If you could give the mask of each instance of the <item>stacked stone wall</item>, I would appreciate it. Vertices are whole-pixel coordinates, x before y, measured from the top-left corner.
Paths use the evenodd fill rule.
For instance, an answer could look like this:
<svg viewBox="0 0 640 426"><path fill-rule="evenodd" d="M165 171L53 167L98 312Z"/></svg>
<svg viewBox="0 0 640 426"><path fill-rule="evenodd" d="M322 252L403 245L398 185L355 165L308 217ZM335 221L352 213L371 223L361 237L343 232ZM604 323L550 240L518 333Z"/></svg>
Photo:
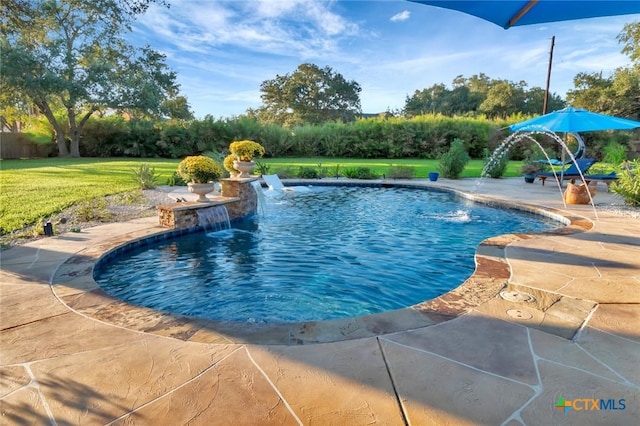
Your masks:
<svg viewBox="0 0 640 426"><path fill-rule="evenodd" d="M246 216L255 213L257 209L257 194L250 183L258 179L256 178L250 178L248 179L225 179L221 182L222 188L221 193L223 197L238 198L237 202L227 204L227 208L230 220Z"/></svg>
<svg viewBox="0 0 640 426"><path fill-rule="evenodd" d="M251 183L259 178L248 178L246 179L225 179L221 182L222 188L221 197L212 197L210 203L189 202L185 202L159 206L158 211L159 222L160 226L173 229L187 229L199 226L197 210L217 205L226 205L230 220L247 216L256 212L257 208L257 194Z"/></svg>

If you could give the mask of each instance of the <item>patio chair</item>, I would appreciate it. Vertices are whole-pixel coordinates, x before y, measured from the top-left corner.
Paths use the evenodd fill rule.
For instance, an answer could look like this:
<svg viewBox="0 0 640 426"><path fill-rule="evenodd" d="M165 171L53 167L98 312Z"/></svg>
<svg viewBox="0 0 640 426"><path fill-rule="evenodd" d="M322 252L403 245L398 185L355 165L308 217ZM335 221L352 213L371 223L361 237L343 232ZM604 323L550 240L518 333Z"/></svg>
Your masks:
<svg viewBox="0 0 640 426"><path fill-rule="evenodd" d="M267 193L271 193L296 192L307 192L311 190L307 187L301 186L284 186L284 185L277 174L272 175L262 175L262 178L268 186L269 190Z"/></svg>
<svg viewBox="0 0 640 426"><path fill-rule="evenodd" d="M573 180L581 178L580 174L585 175L587 171L598 160L591 158L580 158L582 159L577 159L575 163L571 163L569 167L563 171L556 172L555 174L552 172L539 172L534 175L542 181L542 184L544 187L545 181L548 177L553 177L560 181L561 177L564 180Z"/></svg>
<svg viewBox="0 0 640 426"><path fill-rule="evenodd" d="M275 175L262 175L262 177L265 182L268 186L269 190L276 191L283 191L288 190L284 185L280 179L278 175L274 174Z"/></svg>

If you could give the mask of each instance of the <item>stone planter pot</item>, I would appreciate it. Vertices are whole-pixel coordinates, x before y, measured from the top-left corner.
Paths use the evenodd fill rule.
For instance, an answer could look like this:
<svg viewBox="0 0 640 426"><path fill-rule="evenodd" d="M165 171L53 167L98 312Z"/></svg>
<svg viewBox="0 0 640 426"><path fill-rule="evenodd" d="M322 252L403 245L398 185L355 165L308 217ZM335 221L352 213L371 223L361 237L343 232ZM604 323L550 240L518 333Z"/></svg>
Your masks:
<svg viewBox="0 0 640 426"><path fill-rule="evenodd" d="M193 193L198 195L197 202L211 202L205 195L209 193L214 191L215 187L215 182L210 182L208 183L188 183L188 188L189 192Z"/></svg>
<svg viewBox="0 0 640 426"><path fill-rule="evenodd" d="M439 173L437 172L430 172L428 175L430 181L437 181L439 176Z"/></svg>
<svg viewBox="0 0 640 426"><path fill-rule="evenodd" d="M235 160L233 164L234 164L234 168L239 171L240 171L240 176L239 174L238 178L246 178L250 177L250 174L254 169L256 165L254 161L248 161Z"/></svg>
<svg viewBox="0 0 640 426"><path fill-rule="evenodd" d="M535 179L535 175L530 174L526 174L525 176L524 174L524 179L526 183L534 183Z"/></svg>

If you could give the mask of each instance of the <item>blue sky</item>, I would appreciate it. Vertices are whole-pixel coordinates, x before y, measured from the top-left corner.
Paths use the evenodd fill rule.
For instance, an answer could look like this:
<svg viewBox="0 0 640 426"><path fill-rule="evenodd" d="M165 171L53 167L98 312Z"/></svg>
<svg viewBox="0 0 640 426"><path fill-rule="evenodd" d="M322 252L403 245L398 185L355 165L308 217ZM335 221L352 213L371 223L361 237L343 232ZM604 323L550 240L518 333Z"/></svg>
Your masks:
<svg viewBox="0 0 640 426"><path fill-rule="evenodd" d="M482 72L491 78L526 82L531 86L545 87L551 38L556 36L550 90L562 96L573 87L573 77L579 72L601 72L608 76L615 68L629 64L628 58L620 53L621 47L616 38L625 23L640 20L640 14L516 27L507 30L478 18L458 12L399 0L310 1L306 0L256 0L234 1L170 0L170 9L154 6L135 23L131 41L137 44L147 44L166 55L168 64L177 74L181 89L198 119L210 114L216 118L236 116L261 105L259 85L265 80L293 72L301 63L310 62L322 67L329 66L349 80L355 80L362 87L361 100L363 112L374 113L403 108L407 95L439 83L449 86L457 75L469 77Z"/></svg>

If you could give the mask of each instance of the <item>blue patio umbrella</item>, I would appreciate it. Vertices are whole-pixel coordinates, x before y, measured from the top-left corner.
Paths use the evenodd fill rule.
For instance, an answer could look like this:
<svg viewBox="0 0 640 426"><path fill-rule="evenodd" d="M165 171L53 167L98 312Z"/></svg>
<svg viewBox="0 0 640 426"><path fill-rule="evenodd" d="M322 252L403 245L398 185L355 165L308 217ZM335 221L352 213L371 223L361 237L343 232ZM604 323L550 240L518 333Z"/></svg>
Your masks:
<svg viewBox="0 0 640 426"><path fill-rule="evenodd" d="M602 131L609 130L632 130L640 127L640 122L632 120L590 112L590 111L583 109L571 107L566 108L509 126L510 130L516 132L524 132L547 131L558 133L570 133L574 134L581 145L582 151L584 154L584 143L578 134L581 132ZM564 151L563 149L561 163L564 164ZM563 176L563 171L561 171L561 183Z"/></svg>
<svg viewBox="0 0 640 426"><path fill-rule="evenodd" d="M413 2L460 11L480 18L489 21L506 29L515 26L608 16L632 14L640 13L640 1L636 0L505 0L468 0L464 1L450 0L409 0Z"/></svg>
<svg viewBox="0 0 640 426"><path fill-rule="evenodd" d="M622 118L595 113L583 109L571 107L567 107L563 109L509 126L510 131L530 131L543 130L555 132L576 133L595 131L614 130L631 130L636 128L640 128L640 122Z"/></svg>

